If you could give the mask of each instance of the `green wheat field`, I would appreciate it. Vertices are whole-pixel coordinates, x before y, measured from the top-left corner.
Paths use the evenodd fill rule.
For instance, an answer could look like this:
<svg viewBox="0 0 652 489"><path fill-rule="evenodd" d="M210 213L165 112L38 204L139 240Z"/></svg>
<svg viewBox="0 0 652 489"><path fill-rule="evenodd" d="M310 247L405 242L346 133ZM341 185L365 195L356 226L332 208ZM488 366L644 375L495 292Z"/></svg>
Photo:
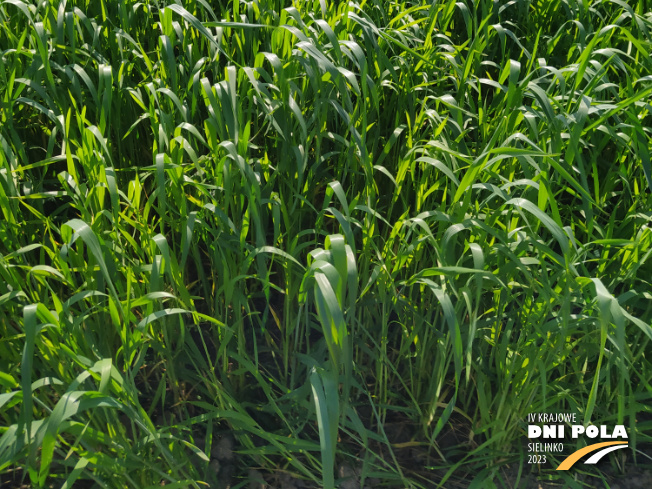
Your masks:
<svg viewBox="0 0 652 489"><path fill-rule="evenodd" d="M565 488L650 488L652 449L652 8L650 0L354 0L339 2L323 0L3 0L0 5L0 488L194 489ZM527 425L529 413L574 413L581 425L624 425L630 445L595 464L555 471L566 455L596 440L567 440L564 453L546 453L547 462L531 463Z"/></svg>

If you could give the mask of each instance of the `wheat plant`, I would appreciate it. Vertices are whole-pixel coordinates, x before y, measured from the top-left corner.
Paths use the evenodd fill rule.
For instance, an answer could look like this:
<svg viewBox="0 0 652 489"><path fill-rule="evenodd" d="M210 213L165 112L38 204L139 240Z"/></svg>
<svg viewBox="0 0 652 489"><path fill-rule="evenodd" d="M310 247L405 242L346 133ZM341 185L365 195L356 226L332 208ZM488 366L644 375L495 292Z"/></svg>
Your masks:
<svg viewBox="0 0 652 489"><path fill-rule="evenodd" d="M652 165L652 5L646 0L380 1L174 0L5 0L0 6L0 480L9 487L255 487L352 487L524 487L533 478L571 488L596 487L648 460L652 439ZM632 450L616 452L605 465L568 474L527 464L525 420L529 412L576 412L582 423L626 425Z"/></svg>

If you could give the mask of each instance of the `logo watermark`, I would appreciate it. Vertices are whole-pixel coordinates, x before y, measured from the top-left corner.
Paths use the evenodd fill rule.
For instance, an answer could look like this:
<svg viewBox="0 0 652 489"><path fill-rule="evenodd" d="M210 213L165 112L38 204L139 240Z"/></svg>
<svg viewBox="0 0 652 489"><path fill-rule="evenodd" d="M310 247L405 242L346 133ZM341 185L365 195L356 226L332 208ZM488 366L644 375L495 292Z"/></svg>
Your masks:
<svg viewBox="0 0 652 489"><path fill-rule="evenodd" d="M628 447L628 437L625 427L621 425L610 426L606 425L591 425L585 426L579 423L575 413L529 413L528 418L527 434L530 441L528 445L528 463L542 464L547 462L547 454L554 453L563 453L566 440L578 440L579 438L609 440L591 444L573 452L565 458L556 470L569 470L586 455L593 454L582 463L591 465L598 462L607 454L620 449Z"/></svg>

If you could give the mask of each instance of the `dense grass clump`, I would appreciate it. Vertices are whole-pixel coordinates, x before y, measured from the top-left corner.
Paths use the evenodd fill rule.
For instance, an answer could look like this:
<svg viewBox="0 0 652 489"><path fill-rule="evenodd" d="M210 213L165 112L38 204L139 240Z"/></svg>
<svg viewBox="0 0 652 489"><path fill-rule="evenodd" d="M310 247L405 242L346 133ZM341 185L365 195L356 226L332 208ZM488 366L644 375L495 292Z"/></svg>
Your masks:
<svg viewBox="0 0 652 489"><path fill-rule="evenodd" d="M243 487L263 479L279 487L364 487L523 487L534 476L570 487L593 486L644 462L652 439L652 165L652 8L648 1L540 1L331 2L213 1L9 0L0 4L0 480L12 487ZM625 424L630 443L597 467L555 473L563 454L549 454L545 466L527 465L527 413L571 412L584 424Z"/></svg>

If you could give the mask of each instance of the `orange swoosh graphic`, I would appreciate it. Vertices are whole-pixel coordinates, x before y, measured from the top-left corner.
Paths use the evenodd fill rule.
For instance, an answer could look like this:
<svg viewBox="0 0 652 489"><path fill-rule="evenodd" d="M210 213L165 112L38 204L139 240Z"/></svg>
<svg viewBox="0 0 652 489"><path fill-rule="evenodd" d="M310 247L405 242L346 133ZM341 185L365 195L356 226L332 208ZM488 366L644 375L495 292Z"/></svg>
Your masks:
<svg viewBox="0 0 652 489"><path fill-rule="evenodd" d="M597 450L601 448L614 445L619 445L626 444L629 442L621 441L616 441L612 442L604 442L591 445L585 447L573 453L566 458L559 466L556 470L567 470L571 468L577 461L585 455L589 453Z"/></svg>

